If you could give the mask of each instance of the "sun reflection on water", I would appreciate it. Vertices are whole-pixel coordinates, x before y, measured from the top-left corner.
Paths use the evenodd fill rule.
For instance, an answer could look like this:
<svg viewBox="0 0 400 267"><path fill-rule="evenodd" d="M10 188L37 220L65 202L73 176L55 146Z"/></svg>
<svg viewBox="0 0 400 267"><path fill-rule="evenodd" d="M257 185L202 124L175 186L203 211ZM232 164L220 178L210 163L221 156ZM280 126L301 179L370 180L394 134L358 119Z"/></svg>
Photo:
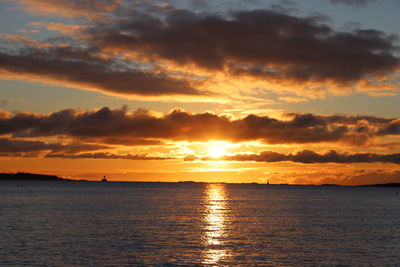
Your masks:
<svg viewBox="0 0 400 267"><path fill-rule="evenodd" d="M225 248L224 239L226 235L226 201L225 184L208 184L206 189L205 204L205 224L206 224L204 240L207 250L205 251L205 255L204 259L203 264L212 265L217 264L221 260L227 256L227 252Z"/></svg>

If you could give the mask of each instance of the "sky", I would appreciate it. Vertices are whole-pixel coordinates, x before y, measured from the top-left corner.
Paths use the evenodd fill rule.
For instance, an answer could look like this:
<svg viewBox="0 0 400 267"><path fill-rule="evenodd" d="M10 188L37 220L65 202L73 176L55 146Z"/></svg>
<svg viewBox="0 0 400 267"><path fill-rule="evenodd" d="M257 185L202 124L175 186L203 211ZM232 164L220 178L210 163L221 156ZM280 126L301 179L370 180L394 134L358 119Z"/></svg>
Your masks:
<svg viewBox="0 0 400 267"><path fill-rule="evenodd" d="M398 0L174 0L165 1L149 0L0 0L0 172L28 172L59 175L66 178L100 180L104 175L115 181L185 181L294 184L331 184L352 185L400 182L400 33L398 12L400 5Z"/></svg>

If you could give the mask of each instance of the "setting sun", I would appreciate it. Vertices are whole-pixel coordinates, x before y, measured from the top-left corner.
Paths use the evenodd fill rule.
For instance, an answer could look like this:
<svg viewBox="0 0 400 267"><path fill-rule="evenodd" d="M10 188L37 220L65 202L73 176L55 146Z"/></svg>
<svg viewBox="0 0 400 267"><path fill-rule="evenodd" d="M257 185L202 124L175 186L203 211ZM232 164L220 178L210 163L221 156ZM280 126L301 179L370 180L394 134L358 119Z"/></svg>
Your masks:
<svg viewBox="0 0 400 267"><path fill-rule="evenodd" d="M0 216L1 238L0 266L235 266L337 266L400 266L400 211L400 37L400 0L134 0L0 0L0 206L5 216Z"/></svg>
<svg viewBox="0 0 400 267"><path fill-rule="evenodd" d="M206 155L214 159L222 158L223 157L232 154L229 152L229 149L233 148L233 144L232 144L228 142L223 142L213 141L209 143L208 142L207 147L208 152Z"/></svg>
<svg viewBox="0 0 400 267"><path fill-rule="evenodd" d="M223 147L221 146L217 146L210 148L209 152L209 156L213 158L219 158L225 155L226 153Z"/></svg>

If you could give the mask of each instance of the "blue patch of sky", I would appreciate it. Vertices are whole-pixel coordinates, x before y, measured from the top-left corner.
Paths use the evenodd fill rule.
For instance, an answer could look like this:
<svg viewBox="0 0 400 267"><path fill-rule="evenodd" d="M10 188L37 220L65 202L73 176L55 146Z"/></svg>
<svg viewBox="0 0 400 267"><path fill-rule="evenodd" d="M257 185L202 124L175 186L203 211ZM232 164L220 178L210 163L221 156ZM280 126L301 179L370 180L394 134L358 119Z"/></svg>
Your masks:
<svg viewBox="0 0 400 267"><path fill-rule="evenodd" d="M13 4L5 2L0 2L0 32L4 34L14 34L18 33L18 30L23 29L24 29L26 24L30 22L32 22L32 17L28 15L27 14L27 13L20 10L19 10L15 4Z"/></svg>
<svg viewBox="0 0 400 267"><path fill-rule="evenodd" d="M273 108L282 109L288 112L296 112L320 114L351 114L370 115L387 117L392 118L398 117L399 111L400 95L392 96L373 97L362 93L351 94L353 95L341 96L329 96L323 99L312 99L306 102L294 103L276 103Z"/></svg>
<svg viewBox="0 0 400 267"><path fill-rule="evenodd" d="M87 91L73 88L26 81L4 80L0 80L0 109L12 112L17 112L22 111L38 113L49 113L68 108L90 110L106 106L112 108L120 108L126 105L132 110L143 108L163 112L167 112L177 107L194 112L203 112L205 103L186 103L170 101L166 102L129 99L128 98L109 95L105 95L100 92L92 91ZM208 109L221 108L221 105L217 103L206 103Z"/></svg>
<svg viewBox="0 0 400 267"><path fill-rule="evenodd" d="M1 100L13 99L18 101L11 102L1 108L11 112L18 111L22 111L45 113L66 108L74 108L91 109L96 104L93 100L102 95L101 93L97 92L85 91L77 89L71 88L32 82L26 81L2 80L0 82Z"/></svg>
<svg viewBox="0 0 400 267"><path fill-rule="evenodd" d="M32 14L29 12L23 10L21 6L15 3L5 2L0 2L0 33L5 34L25 36L31 38L35 40L45 40L56 36L60 36L63 34L56 34L52 31L48 31L45 27L36 27L28 24L35 22L45 22L59 23L69 25L85 25L82 21L75 19L70 19L58 16L52 15L41 16L37 14Z"/></svg>
<svg viewBox="0 0 400 267"><path fill-rule="evenodd" d="M309 14L316 11L329 16L332 20L328 23L334 26L335 29L342 29L349 23L359 23L361 28L366 29L374 29L383 31L389 34L393 33L400 34L400 30L399 26L400 22L399 12L400 8L400 1L396 0L383 0L369 3L364 7L357 7L340 4L333 4L328 1L314 0L309 0L305 1L297 1L300 11L304 14Z"/></svg>

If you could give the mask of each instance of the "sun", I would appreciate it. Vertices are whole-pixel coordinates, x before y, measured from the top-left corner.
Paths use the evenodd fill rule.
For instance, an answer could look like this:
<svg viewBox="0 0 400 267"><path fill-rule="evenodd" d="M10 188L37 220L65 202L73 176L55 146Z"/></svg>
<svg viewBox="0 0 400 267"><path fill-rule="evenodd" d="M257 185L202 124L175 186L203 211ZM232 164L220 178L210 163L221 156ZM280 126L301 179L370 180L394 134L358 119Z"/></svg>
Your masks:
<svg viewBox="0 0 400 267"><path fill-rule="evenodd" d="M218 145L211 147L209 150L208 155L213 158L220 158L226 154L226 153L223 146L219 146Z"/></svg>

